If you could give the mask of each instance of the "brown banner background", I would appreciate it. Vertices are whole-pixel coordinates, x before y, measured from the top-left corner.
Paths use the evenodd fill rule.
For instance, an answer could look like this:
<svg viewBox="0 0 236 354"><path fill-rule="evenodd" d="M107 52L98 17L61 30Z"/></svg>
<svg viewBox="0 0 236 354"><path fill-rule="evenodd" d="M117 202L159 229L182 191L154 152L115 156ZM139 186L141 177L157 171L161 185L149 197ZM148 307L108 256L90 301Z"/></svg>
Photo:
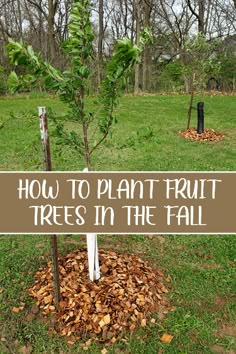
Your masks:
<svg viewBox="0 0 236 354"><path fill-rule="evenodd" d="M107 233L111 234L120 233L201 233L221 233L236 234L236 172L231 173L221 172L214 173L198 172L191 173L187 172L114 172L103 172L77 173L73 172L59 173L45 172L41 173L1 172L0 177L0 233L5 234L16 233L55 233L59 234L66 233ZM165 179L175 180L181 178L189 180L192 187L194 180L207 179L223 180L221 183L216 183L216 199L211 199L211 182L205 183L205 199L175 199L171 190L171 199L166 199L166 186ZM68 212L73 215L67 219L75 225L65 225L62 209L58 209L57 213L62 215L54 218L64 225L56 225L52 217L48 219L54 224L34 226L34 210L30 206L48 205L56 206L67 206L76 207L82 204L86 209L86 214L84 215L85 225L76 225L72 207ZM36 200L30 199L19 199L18 188L20 179L32 181L37 180L41 182L46 179L47 184L55 186L55 181L58 180L60 189L57 199L45 199L41 197ZM123 199L119 199L116 190L123 178L130 182L131 179L143 181L144 185L144 198L140 200L137 194L134 199L126 199L122 192ZM141 216L139 220L139 225L127 225L127 210L122 206L138 206L140 214L143 206L156 207L150 212L155 215L149 220L157 225L150 225L146 222L141 226ZM186 225L185 219L178 225L176 216L171 216L171 224L167 226L167 205L176 206L187 206L189 211L193 209L192 218L195 225ZM90 196L86 199L71 199L71 183L66 181L70 179L85 180L90 184ZM114 225L109 224L109 217L104 225L95 225L96 211L94 205L114 208ZM112 187L110 199L106 193L99 201L97 197L97 184L100 179L110 180ZM149 184L144 180L153 179L161 181L154 184L153 200L149 198ZM202 206L202 223L208 224L204 226L199 225L198 207ZM173 213L177 214L178 210L174 208Z"/></svg>

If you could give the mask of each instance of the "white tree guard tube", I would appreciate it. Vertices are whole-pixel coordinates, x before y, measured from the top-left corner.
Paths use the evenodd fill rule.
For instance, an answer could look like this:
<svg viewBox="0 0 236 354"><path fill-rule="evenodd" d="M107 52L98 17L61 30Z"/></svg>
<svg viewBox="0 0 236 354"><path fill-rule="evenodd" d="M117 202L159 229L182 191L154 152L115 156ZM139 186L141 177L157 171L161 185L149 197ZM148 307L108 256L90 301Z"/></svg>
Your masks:
<svg viewBox="0 0 236 354"><path fill-rule="evenodd" d="M91 281L97 280L101 277L100 276L99 262L98 255L97 234L88 234L86 235L87 241L88 263L89 273L89 277Z"/></svg>
<svg viewBox="0 0 236 354"><path fill-rule="evenodd" d="M93 233L90 233L86 235L87 241L88 262L89 274L89 278L91 281L98 280L100 277L99 261L98 254L98 250L97 235ZM89 172L87 168L86 169L85 167L84 172Z"/></svg>

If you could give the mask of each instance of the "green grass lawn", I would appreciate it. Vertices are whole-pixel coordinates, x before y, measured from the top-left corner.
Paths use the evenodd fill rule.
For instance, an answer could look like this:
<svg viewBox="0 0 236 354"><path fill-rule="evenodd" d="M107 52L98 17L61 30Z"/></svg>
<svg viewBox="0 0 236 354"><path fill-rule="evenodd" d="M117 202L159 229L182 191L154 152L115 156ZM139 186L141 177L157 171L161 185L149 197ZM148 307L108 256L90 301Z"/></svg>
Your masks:
<svg viewBox="0 0 236 354"><path fill-rule="evenodd" d="M132 333L127 333L124 339L107 348L108 353L158 354L165 353L225 353L231 354L236 352L236 235L155 235L151 237L145 235L115 236L99 236L99 247L123 253L134 253L149 261L153 269L160 269L171 282L165 283L169 290L168 299L174 311L165 314L161 313L154 314L158 321ZM236 171L236 97L211 96L195 98L195 103L203 99L205 103L205 127L222 132L225 136L221 142L192 142L177 136L177 132L186 128L189 96L142 96L122 98L117 114L118 124L114 127L112 139L108 138L107 142L96 151L93 157L94 170L102 171ZM27 296L27 289L33 282L34 275L38 268L44 266L50 257L48 236L39 235L0 235L0 353L17 353L24 345L34 353L51 353L55 354L72 353L82 353L83 349L76 345L70 348L64 339L52 334L52 324L50 319L43 319L40 315L32 316L33 301ZM0 149L0 170L30 171L43 169L37 107L44 105L51 108L60 116L65 113L65 106L56 99L32 96L0 99ZM61 154L55 143L55 137L51 137L53 164L54 170L66 171L81 170L85 167L83 160L67 149ZM59 251L63 254L85 245L84 236L59 235ZM174 336L170 344L161 343L160 338L164 332ZM90 353L100 353L104 345L94 344L86 351ZM24 310L17 314L11 311L14 306L18 307L21 301L25 303ZM193 110L192 126L196 126L196 112ZM49 131L54 131L51 122Z"/></svg>
<svg viewBox="0 0 236 354"><path fill-rule="evenodd" d="M142 96L140 97L124 97L116 113L119 122L114 127L112 141L109 137L105 144L95 151L92 162L95 170L100 171L182 171L200 171L235 170L236 142L236 108L235 97L208 96L204 97L205 107L205 128L212 128L225 134L224 140L216 143L208 142L191 142L177 135L178 131L185 129L187 122L187 115L189 100L188 96ZM28 99L23 98L4 100L0 100L0 122L6 123L0 131L0 149L1 153L0 162L0 170L42 170L42 163L41 144L39 134L39 125L37 115L37 107L45 105L52 108L56 115L62 115L67 109L62 103L55 99L42 98ZM75 156L74 152L64 151L62 157L58 152L58 147L54 144L54 138L51 138L52 145L54 170L81 170L86 166L82 158ZM196 126L196 111L193 111L192 126ZM195 97L195 104L203 98Z"/></svg>

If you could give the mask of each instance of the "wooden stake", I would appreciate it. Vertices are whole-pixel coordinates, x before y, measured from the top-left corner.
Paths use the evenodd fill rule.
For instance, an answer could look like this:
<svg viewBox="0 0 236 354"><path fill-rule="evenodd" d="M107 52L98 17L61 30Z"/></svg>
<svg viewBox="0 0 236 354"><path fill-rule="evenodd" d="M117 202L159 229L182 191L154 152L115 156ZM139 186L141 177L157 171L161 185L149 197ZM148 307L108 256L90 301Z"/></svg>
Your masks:
<svg viewBox="0 0 236 354"><path fill-rule="evenodd" d="M40 124L41 139L43 147L44 156L45 170L48 171L52 171L52 166L50 149L50 145L48 133L48 124L46 112L46 108L44 107L38 107L39 116ZM58 309L60 298L60 286L59 273L58 258L58 254L57 235L53 234L55 235L51 235L51 251L53 268L54 290L54 297L55 307Z"/></svg>
<svg viewBox="0 0 236 354"><path fill-rule="evenodd" d="M54 288L54 300L56 309L58 310L59 306L60 296L60 285L59 274L58 255L58 250L57 239L57 235L53 234L51 237L50 242L51 240L51 251L53 268L53 272Z"/></svg>

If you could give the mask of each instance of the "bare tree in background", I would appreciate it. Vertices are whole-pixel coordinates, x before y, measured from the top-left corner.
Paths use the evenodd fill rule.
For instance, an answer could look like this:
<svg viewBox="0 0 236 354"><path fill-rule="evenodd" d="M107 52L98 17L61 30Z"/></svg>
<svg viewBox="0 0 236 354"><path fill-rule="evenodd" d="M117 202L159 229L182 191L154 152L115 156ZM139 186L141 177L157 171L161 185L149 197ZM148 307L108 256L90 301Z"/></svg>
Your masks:
<svg viewBox="0 0 236 354"><path fill-rule="evenodd" d="M233 38L236 32L236 0L96 0L92 3L93 11L92 19L95 35L94 48L97 58L92 64L94 73L91 85L91 92L97 91L94 83L98 83L102 80L103 65L112 52L114 44L118 38L126 36L134 42L139 43L140 32L146 26L152 27L154 35L154 45L145 47L142 63L137 65L135 69L135 74L130 80L135 92L156 90L158 86L155 81L159 74L159 70L164 70L164 65L159 65L162 57L169 57L170 63L176 60L185 63L185 52L184 47L187 39L200 32L209 40L218 37L223 39L228 37ZM0 65L8 66L4 54L4 47L10 37L17 40L21 39L27 43L31 43L36 50L41 52L44 58L54 63L54 65L62 69L66 68L67 62L60 45L68 38L68 24L70 11L73 0L0 0ZM191 84L186 81L185 86L187 91Z"/></svg>
<svg viewBox="0 0 236 354"><path fill-rule="evenodd" d="M151 57L150 46L146 45L143 52L143 74L142 87L142 91L146 92L149 88L150 74L151 61ZM146 27L150 28L151 26L151 14L153 5L152 4L151 0L145 0L143 5L144 9L144 27Z"/></svg>
<svg viewBox="0 0 236 354"><path fill-rule="evenodd" d="M205 7L205 0L198 0L197 5L197 6L193 7L192 3L194 3L190 0L187 0L187 3L189 8L192 13L196 18L198 22L198 32L203 34L204 36L205 34L205 21L204 17ZM197 9L198 6L198 10Z"/></svg>
<svg viewBox="0 0 236 354"><path fill-rule="evenodd" d="M51 60L54 61L56 54L56 41L54 27L55 16L56 14L58 4L58 0L48 0L48 41L50 57Z"/></svg>
<svg viewBox="0 0 236 354"><path fill-rule="evenodd" d="M56 54L57 44L56 44L55 23L55 18L57 11L59 0L47 0L46 2L33 0L25 0L30 4L36 9L43 15L47 22L48 44L47 53L48 51L48 59L50 58L51 61L54 61ZM41 19L42 21L42 17L40 15Z"/></svg>

